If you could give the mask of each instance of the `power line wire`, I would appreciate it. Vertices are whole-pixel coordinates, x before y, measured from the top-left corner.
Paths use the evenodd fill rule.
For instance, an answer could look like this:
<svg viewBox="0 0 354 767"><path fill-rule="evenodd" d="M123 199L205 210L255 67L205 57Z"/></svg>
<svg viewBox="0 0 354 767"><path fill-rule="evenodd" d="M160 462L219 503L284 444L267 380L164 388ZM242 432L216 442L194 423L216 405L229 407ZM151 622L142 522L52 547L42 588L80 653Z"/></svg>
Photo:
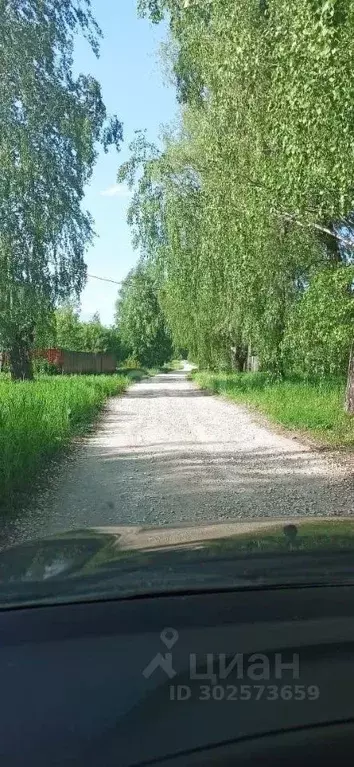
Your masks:
<svg viewBox="0 0 354 767"><path fill-rule="evenodd" d="M111 279L105 278L98 276L90 274L87 274L87 277L93 279L118 285L121 285L122 283L121 281L119 282L115 280Z"/></svg>

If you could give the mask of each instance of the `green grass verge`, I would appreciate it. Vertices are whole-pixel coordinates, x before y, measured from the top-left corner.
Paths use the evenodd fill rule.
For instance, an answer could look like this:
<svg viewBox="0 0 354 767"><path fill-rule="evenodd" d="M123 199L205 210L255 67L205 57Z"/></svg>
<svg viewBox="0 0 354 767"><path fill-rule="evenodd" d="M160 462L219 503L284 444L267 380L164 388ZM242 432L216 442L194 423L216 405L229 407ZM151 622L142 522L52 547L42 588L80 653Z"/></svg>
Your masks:
<svg viewBox="0 0 354 767"><path fill-rule="evenodd" d="M182 365L181 361L177 360L172 360L172 361L165 363L161 367L147 368L132 368L128 366L123 366L116 371L120 374L128 376L132 381L136 382L141 380L146 377L151 377L160 373L166 373L174 371L182 370Z"/></svg>
<svg viewBox="0 0 354 767"><path fill-rule="evenodd" d="M155 370L149 370L145 368L132 368L123 366L116 371L118 375L124 376L128 378L132 383L141 381L143 378L148 377L155 374Z"/></svg>
<svg viewBox="0 0 354 767"><path fill-rule="evenodd" d="M6 508L11 505L15 492L29 487L33 479L45 462L67 444L73 436L84 431L92 423L108 397L121 394L131 382L127 376L86 376L76 376L40 377L34 382L25 382L13 383L3 375L0 379L0 505Z"/></svg>
<svg viewBox="0 0 354 767"><path fill-rule="evenodd" d="M344 412L345 381L341 379L329 379L308 381L295 378L273 382L266 373L223 373L195 372L192 377L201 388L224 395L233 400L255 408L276 423L280 424L288 429L308 432L309 436L322 443L338 447L354 447L354 419Z"/></svg>
<svg viewBox="0 0 354 767"><path fill-rule="evenodd" d="M162 372L178 371L183 369L183 365L181 360L170 360L172 361L165 363L162 367Z"/></svg>

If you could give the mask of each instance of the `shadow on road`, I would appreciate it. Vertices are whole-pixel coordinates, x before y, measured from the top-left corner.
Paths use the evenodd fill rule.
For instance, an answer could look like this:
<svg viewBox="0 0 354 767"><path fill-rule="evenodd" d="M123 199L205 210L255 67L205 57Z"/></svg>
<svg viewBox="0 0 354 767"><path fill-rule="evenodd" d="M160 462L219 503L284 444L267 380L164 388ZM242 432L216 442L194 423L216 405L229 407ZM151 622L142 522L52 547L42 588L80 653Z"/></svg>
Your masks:
<svg viewBox="0 0 354 767"><path fill-rule="evenodd" d="M177 398L184 398L182 397L194 398L212 396L214 395L210 392L196 389L177 389L162 388L160 387L156 389L139 387L138 388L127 391L124 396L129 399L138 399L166 397Z"/></svg>
<svg viewBox="0 0 354 767"><path fill-rule="evenodd" d="M268 430L252 422L242 409L232 407L215 398L203 405L203 398L213 396L188 384L183 373L162 374L134 386L120 399L109 404L94 434L79 445L77 454L58 464L54 473L46 475L35 498L9 519L4 518L0 527L0 546L66 530L109 525L177 525L181 523L200 523L261 517L322 516L343 516L353 514L352 501L353 483L350 477L329 459L294 442L270 434ZM151 398L170 399L166 408L162 402L143 402ZM195 405L188 407L187 398L196 398Z"/></svg>
<svg viewBox="0 0 354 767"><path fill-rule="evenodd" d="M186 374L182 372L180 373L163 373L157 374L151 378L144 379L143 382L144 383L148 382L151 385L158 385L165 382L168 383L183 383L187 381Z"/></svg>
<svg viewBox="0 0 354 767"><path fill-rule="evenodd" d="M332 478L323 459L310 452L298 450L287 453L275 450L233 450L232 443L227 451L220 449L222 443L173 443L168 446L158 442L138 448L126 446L124 450L104 447L98 443L90 443L89 450L70 467L64 484L58 476L54 486L49 486L37 504L24 515L2 526L2 540L8 543L51 534L65 530L108 525L160 525L186 523L201 523L259 517L290 516L342 516L351 514L350 500L352 491L351 479Z"/></svg>

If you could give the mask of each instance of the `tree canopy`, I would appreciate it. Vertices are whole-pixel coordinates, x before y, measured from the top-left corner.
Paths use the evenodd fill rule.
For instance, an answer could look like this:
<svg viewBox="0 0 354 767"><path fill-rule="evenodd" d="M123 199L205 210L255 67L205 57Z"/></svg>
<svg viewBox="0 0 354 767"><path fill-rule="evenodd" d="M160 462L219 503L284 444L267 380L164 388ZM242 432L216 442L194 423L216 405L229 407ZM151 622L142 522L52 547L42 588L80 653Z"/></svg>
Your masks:
<svg viewBox="0 0 354 767"><path fill-rule="evenodd" d="M69 303L53 312L43 327L37 329L35 340L36 349L54 348L58 347L72 351L98 353L106 353L113 354L117 361L123 361L130 351L123 343L118 328L114 326L108 327L103 325L97 312L86 322L80 319L79 310Z"/></svg>
<svg viewBox="0 0 354 767"><path fill-rule="evenodd" d="M350 0L269 0L140 0L139 10L157 23L165 16L170 26L171 68L180 105L179 125L166 128L161 147L152 147L141 133L131 145L130 159L120 168L119 178L130 183L134 191L129 217L135 241L159 277L159 299L176 343L187 346L195 360L204 366L241 365L247 346L257 351L263 367L279 374L292 366L309 373L344 373L352 340L352 231L354 156L354 37L354 7ZM317 353L312 349L317 338Z"/></svg>
<svg viewBox="0 0 354 767"><path fill-rule="evenodd" d="M116 305L116 323L123 342L130 350L133 357L143 365L148 367L159 366L171 359L172 353L172 341L161 306L158 293L158 282L152 268L145 265L141 262L128 276L122 286Z"/></svg>
<svg viewBox="0 0 354 767"><path fill-rule="evenodd" d="M56 303L81 292L86 276L84 253L93 236L91 215L81 208L85 185L90 179L96 158L98 144L119 146L122 136L122 126L116 117L108 119L99 83L88 74L73 75L73 57L74 37L82 33L97 54L101 33L93 17L89 0L18 0L0 0L0 344L8 352L14 377L30 376L29 351L37 325Z"/></svg>

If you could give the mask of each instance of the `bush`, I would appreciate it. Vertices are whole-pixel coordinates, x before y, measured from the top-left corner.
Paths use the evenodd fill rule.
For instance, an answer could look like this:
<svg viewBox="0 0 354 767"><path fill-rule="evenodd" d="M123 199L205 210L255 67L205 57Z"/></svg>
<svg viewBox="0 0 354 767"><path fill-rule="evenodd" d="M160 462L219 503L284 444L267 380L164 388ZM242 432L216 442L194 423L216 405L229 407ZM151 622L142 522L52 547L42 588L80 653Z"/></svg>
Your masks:
<svg viewBox="0 0 354 767"><path fill-rule="evenodd" d="M33 371L35 375L45 375L52 376L57 375L61 372L56 365L50 362L45 358L39 358L41 357L33 359Z"/></svg>
<svg viewBox="0 0 354 767"><path fill-rule="evenodd" d="M141 368L141 365L138 359L132 355L129 355L126 360L122 362L121 366L122 368L131 369L137 369L137 370Z"/></svg>

